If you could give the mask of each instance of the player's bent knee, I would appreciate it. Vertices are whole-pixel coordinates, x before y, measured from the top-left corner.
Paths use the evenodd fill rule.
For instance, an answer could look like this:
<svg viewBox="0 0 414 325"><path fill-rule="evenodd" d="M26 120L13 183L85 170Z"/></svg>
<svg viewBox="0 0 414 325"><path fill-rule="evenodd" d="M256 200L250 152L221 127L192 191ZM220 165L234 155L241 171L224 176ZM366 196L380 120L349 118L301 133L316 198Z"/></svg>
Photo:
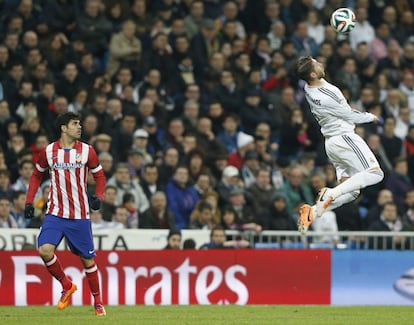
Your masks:
<svg viewBox="0 0 414 325"><path fill-rule="evenodd" d="M38 250L40 257L44 260L48 260L53 257L54 253L54 248L56 248L52 245L46 244L41 246L40 246Z"/></svg>
<svg viewBox="0 0 414 325"><path fill-rule="evenodd" d="M376 184L382 181L384 177L384 174L382 170L378 167L379 168L374 168L367 170L366 170L361 173L362 178L361 181L362 181L361 188L364 188L368 186Z"/></svg>

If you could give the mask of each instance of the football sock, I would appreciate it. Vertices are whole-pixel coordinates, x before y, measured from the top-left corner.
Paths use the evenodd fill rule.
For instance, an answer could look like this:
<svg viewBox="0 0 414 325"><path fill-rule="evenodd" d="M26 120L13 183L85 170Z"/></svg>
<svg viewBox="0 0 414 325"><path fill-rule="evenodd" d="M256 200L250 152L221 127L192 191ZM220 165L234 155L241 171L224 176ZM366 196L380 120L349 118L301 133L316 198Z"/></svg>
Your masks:
<svg viewBox="0 0 414 325"><path fill-rule="evenodd" d="M359 196L360 192L361 191L354 191L347 193L343 194L338 197L330 204L326 210L329 211L339 207L345 204L354 200Z"/></svg>
<svg viewBox="0 0 414 325"><path fill-rule="evenodd" d="M68 277L66 276L56 255L53 255L53 256L50 260L45 262L45 264L49 273L61 283L64 290L68 290L72 287L72 283Z"/></svg>
<svg viewBox="0 0 414 325"><path fill-rule="evenodd" d="M85 273L87 278L91 293L94 298L94 305L101 304L102 304L102 299L101 299L99 282L98 275L98 269L96 264L94 264L90 267L85 269Z"/></svg>
<svg viewBox="0 0 414 325"><path fill-rule="evenodd" d="M370 171L363 171L356 174L334 188L330 190L328 195L332 197L333 200L335 200L342 195L346 193L354 192L371 185L378 183L383 179L384 175L382 170L372 170Z"/></svg>

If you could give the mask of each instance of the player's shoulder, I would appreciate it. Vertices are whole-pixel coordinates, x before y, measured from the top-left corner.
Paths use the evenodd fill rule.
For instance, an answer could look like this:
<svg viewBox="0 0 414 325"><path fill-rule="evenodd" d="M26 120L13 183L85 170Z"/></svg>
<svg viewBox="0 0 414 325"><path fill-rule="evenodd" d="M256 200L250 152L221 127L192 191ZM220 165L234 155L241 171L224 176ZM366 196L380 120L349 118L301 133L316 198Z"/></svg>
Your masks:
<svg viewBox="0 0 414 325"><path fill-rule="evenodd" d="M79 140L78 139L75 143L75 147L80 148L85 148L90 149L92 148L93 150L93 146L90 144L86 142Z"/></svg>
<svg viewBox="0 0 414 325"><path fill-rule="evenodd" d="M340 104L342 104L344 100L343 96L340 90L335 86L327 82L326 82L320 87L318 87L318 90L321 95L327 99L332 100Z"/></svg>

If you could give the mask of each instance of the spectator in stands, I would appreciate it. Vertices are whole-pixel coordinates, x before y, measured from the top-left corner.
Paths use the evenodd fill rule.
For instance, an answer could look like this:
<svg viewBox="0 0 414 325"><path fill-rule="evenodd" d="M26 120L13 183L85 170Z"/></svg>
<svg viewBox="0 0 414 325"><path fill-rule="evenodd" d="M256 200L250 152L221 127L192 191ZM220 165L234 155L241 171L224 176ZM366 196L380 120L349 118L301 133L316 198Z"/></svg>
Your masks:
<svg viewBox="0 0 414 325"><path fill-rule="evenodd" d="M164 188L167 182L168 182L179 163L179 153L177 149L173 147L170 147L165 150L164 158L162 163L159 168L159 178L161 183Z"/></svg>
<svg viewBox="0 0 414 325"><path fill-rule="evenodd" d="M78 35L82 35L82 37L85 42L88 51L99 58L103 58L104 53L108 48L108 39L112 29L112 24L100 11L100 5L99 1L93 0L87 0L85 4L84 10L80 11L76 21L77 25L76 32Z"/></svg>
<svg viewBox="0 0 414 325"><path fill-rule="evenodd" d="M317 236L314 239L314 243L325 243L335 245L339 242L340 238L338 234L338 227L337 218L335 213L332 209L331 211L325 211L320 218L315 219L316 223L311 224L314 231L323 233L325 232L334 234Z"/></svg>
<svg viewBox="0 0 414 325"><path fill-rule="evenodd" d="M272 127L276 127L275 123L272 119L272 112L268 108L263 100L261 95L261 91L256 89L247 90L244 98L244 102L240 110L241 123L245 132L249 134L253 134L258 124L265 122L269 123Z"/></svg>
<svg viewBox="0 0 414 325"><path fill-rule="evenodd" d="M256 176L260 169L260 165L258 152L254 150L248 150L245 154L244 158L244 162L240 170L240 174L243 181L244 185L247 189L251 188L251 186L255 184L256 180Z"/></svg>
<svg viewBox="0 0 414 325"><path fill-rule="evenodd" d="M187 157L192 150L197 150L203 153L205 153L204 152L197 142L197 137L195 133L190 132L186 132L183 136L182 147L182 154L187 162Z"/></svg>
<svg viewBox="0 0 414 325"><path fill-rule="evenodd" d="M394 201L397 207L401 208L404 204L404 199L408 191L414 189L413 184L408 176L408 164L406 158L396 158L393 165L393 170L388 176L385 182L385 188L389 189L393 193L394 197Z"/></svg>
<svg viewBox="0 0 414 325"><path fill-rule="evenodd" d="M16 181L12 186L13 191L21 191L25 193L27 192L29 181L32 173L34 169L34 164L32 160L23 160L19 165L19 177Z"/></svg>
<svg viewBox="0 0 414 325"><path fill-rule="evenodd" d="M214 183L212 176L210 173L199 173L197 177L195 182L193 186L197 193L199 197L203 196L212 189L212 183Z"/></svg>
<svg viewBox="0 0 414 325"><path fill-rule="evenodd" d="M255 176L255 180L250 187L247 187L247 191L250 195L252 200L255 207L255 211L258 217L262 215L267 211L269 206L271 205L272 199L276 190L271 183L270 174L270 169L262 167L256 171Z"/></svg>
<svg viewBox="0 0 414 325"><path fill-rule="evenodd" d="M298 55L309 55L315 57L318 55L319 51L318 45L315 39L309 36L308 31L308 27L306 22L298 22L295 28L295 30L291 38L295 46Z"/></svg>
<svg viewBox="0 0 414 325"><path fill-rule="evenodd" d="M11 202L12 203L11 208L11 214L16 222L19 228L26 228L27 225L30 220L26 219L25 220L24 213L26 196L26 192L18 190L13 192L13 194Z"/></svg>
<svg viewBox="0 0 414 325"><path fill-rule="evenodd" d="M224 119L223 124L223 130L218 134L217 139L219 141L224 145L227 153L231 153L237 151L237 140L239 132L240 119L238 115L234 113L229 113Z"/></svg>
<svg viewBox="0 0 414 325"><path fill-rule="evenodd" d="M82 127L82 135L81 137L82 141L89 143L94 143L95 139L99 132L98 133L99 122L97 116L91 113L89 113L83 118Z"/></svg>
<svg viewBox="0 0 414 325"><path fill-rule="evenodd" d="M177 149L182 149L180 147L183 140L183 137L185 130L183 122L180 118L173 118L169 123L167 131L165 135L165 145L168 149L168 147L173 147Z"/></svg>
<svg viewBox="0 0 414 325"><path fill-rule="evenodd" d="M79 73L76 63L72 62L66 62L62 74L62 78L57 82L56 91L58 94L64 96L68 102L72 102L74 100L77 90L83 87L84 85Z"/></svg>
<svg viewBox="0 0 414 325"><path fill-rule="evenodd" d="M357 20L352 34L349 34L349 36L352 48L355 50L360 43L363 42L370 44L374 40L375 36L375 32L374 28L368 19L368 15L367 8L363 7L357 7L355 12L356 14Z"/></svg>
<svg viewBox="0 0 414 325"><path fill-rule="evenodd" d="M250 246L250 243L244 239L240 238L239 238L235 240L226 240L226 236L223 227L219 226L215 226L211 231L210 234L210 242L204 244L200 246L200 249L215 249L238 248L246 248Z"/></svg>
<svg viewBox="0 0 414 325"><path fill-rule="evenodd" d="M206 168L206 165L203 151L202 151L198 149L193 149L187 154L186 158L188 171L189 171L189 175L190 179L189 180L192 185L194 185L198 178L200 174L210 174L210 173L207 166Z"/></svg>
<svg viewBox="0 0 414 325"><path fill-rule="evenodd" d="M244 157L247 151L255 149L254 148L254 139L251 135L244 132L239 132L238 136L237 137L237 151L234 152L228 155L228 157L227 161L228 165L235 166L239 170L242 166L244 162Z"/></svg>
<svg viewBox="0 0 414 325"><path fill-rule="evenodd" d="M188 38L191 39L199 32L201 25L203 21L204 13L204 5L203 1L197 0L191 2L189 10L189 14L184 18L184 27Z"/></svg>
<svg viewBox="0 0 414 325"><path fill-rule="evenodd" d="M308 122L304 119L302 109L296 108L291 111L290 121L281 127L280 135L279 150L279 155L286 158L290 160L295 160L299 159L303 152L307 150L312 144L308 130L309 126Z"/></svg>
<svg viewBox="0 0 414 325"><path fill-rule="evenodd" d="M142 160L143 165L154 162L153 161L153 159L151 155L147 150L148 141L149 135L147 131L143 129L136 129L133 135L133 139L131 149L138 151L141 154L143 161Z"/></svg>
<svg viewBox="0 0 414 325"><path fill-rule="evenodd" d="M159 181L159 176L158 167L154 164L149 163L151 164L145 164L143 167L142 172L142 176L140 180L140 184L148 200L150 200L151 197L155 192L163 190L163 188Z"/></svg>
<svg viewBox="0 0 414 325"><path fill-rule="evenodd" d="M405 202L404 211L402 215L403 226L405 230L410 231L414 231L414 189L412 190L407 191L405 198Z"/></svg>
<svg viewBox="0 0 414 325"><path fill-rule="evenodd" d="M171 229L168 234L167 239L167 245L163 248L166 249L181 249L181 245L182 235L180 230L172 229Z"/></svg>
<svg viewBox="0 0 414 325"><path fill-rule="evenodd" d="M380 136L381 144L384 149L387 159L391 162L396 161L394 160L404 154L403 141L395 135L396 118L390 116L386 117L384 121L383 132Z"/></svg>
<svg viewBox="0 0 414 325"><path fill-rule="evenodd" d="M196 131L197 125L198 120L200 116L200 111L199 104L197 101L189 99L184 104L184 110L182 119L185 127L186 133L189 132L193 133Z"/></svg>
<svg viewBox="0 0 414 325"><path fill-rule="evenodd" d="M258 223L262 226L263 230L296 230L297 226L295 221L292 215L287 211L286 202L286 198L284 194L280 192L274 192L269 202L261 211L258 215Z"/></svg>
<svg viewBox="0 0 414 325"><path fill-rule="evenodd" d="M196 249L196 244L195 240L191 238L188 238L184 240L183 245L183 249Z"/></svg>
<svg viewBox="0 0 414 325"><path fill-rule="evenodd" d="M128 212L126 208L122 206L117 206L111 222L109 223L109 227L112 229L127 229L128 227L127 220L128 216Z"/></svg>
<svg viewBox="0 0 414 325"><path fill-rule="evenodd" d="M147 71L152 68L156 69L163 72L162 77L162 83L168 84L170 76L173 74L174 60L171 54L172 50L168 43L168 39L166 34L162 32L157 32L152 38L152 43L150 49L144 51L142 59L142 70Z"/></svg>
<svg viewBox="0 0 414 325"><path fill-rule="evenodd" d="M0 228L18 228L18 225L16 221L11 214L10 203L9 199L6 197L0 197Z"/></svg>
<svg viewBox="0 0 414 325"><path fill-rule="evenodd" d="M369 226L368 231L385 231L398 232L405 231L403 224L399 215L397 211L397 205L392 202L388 202L384 204L379 220L375 221ZM408 243L405 237L398 236L391 237L369 237L369 247L375 249L401 249L405 247Z"/></svg>
<svg viewBox="0 0 414 325"><path fill-rule="evenodd" d="M334 76L334 78L337 84L340 84L345 86L349 89L350 93L350 99L351 103L356 102L359 97L359 93L361 86L361 82L360 78L358 74L357 65L354 57L349 57L344 59L343 63L339 69Z"/></svg>
<svg viewBox="0 0 414 325"><path fill-rule="evenodd" d="M121 65L126 65L132 68L140 66L140 60L142 52L141 42L135 35L136 25L132 20L128 20L122 23L122 27L120 32L112 36L109 45L109 58L107 72L111 76L116 72Z"/></svg>
<svg viewBox="0 0 414 325"><path fill-rule="evenodd" d="M111 151L111 149L112 137L110 136L106 133L100 133L94 137L94 143L89 143L94 146L94 148L98 155L102 153L110 153Z"/></svg>
<svg viewBox="0 0 414 325"><path fill-rule="evenodd" d="M208 59L212 53L219 50L220 43L217 34L216 26L215 22L211 19L204 19L201 24L199 32L194 35L191 40L191 48L193 52L194 62L195 67L206 67L208 64Z"/></svg>
<svg viewBox="0 0 414 325"><path fill-rule="evenodd" d="M127 223L127 228L138 228L139 224L139 218L138 211L137 211L135 198L133 194L127 192L123 195L122 200L122 204L121 206L125 208L127 212L127 220L126 225Z"/></svg>
<svg viewBox="0 0 414 325"><path fill-rule="evenodd" d="M289 214L294 215L297 209L301 204L306 203L310 203L314 201L310 187L303 181L303 173L300 168L296 167L291 167L289 170L288 179L285 183L280 190L286 197L286 201L287 209Z"/></svg>
<svg viewBox="0 0 414 325"><path fill-rule="evenodd" d="M111 185L117 187L117 197L115 203L119 207L122 203L122 198L125 193L130 193L134 195L137 209L141 213L149 207L149 203L137 179L130 179L128 165L125 163L118 163L116 166L114 176L108 180L107 185Z"/></svg>
<svg viewBox="0 0 414 325"><path fill-rule="evenodd" d="M116 209L116 204L115 204L117 197L117 189L115 186L111 185L107 185L105 189L104 198L101 204L100 212L101 212L103 220L107 221L111 221Z"/></svg>
<svg viewBox="0 0 414 325"><path fill-rule="evenodd" d="M408 134L408 133L410 126L410 109L407 107L401 107L399 111L398 118L397 116L394 134L399 138L403 140L403 144L404 146L404 141ZM409 155L405 149L404 155Z"/></svg>
<svg viewBox="0 0 414 325"><path fill-rule="evenodd" d="M210 160L212 156L213 156L218 152L225 152L224 146L216 139L216 136L213 131L212 122L210 118L206 117L200 117L197 124L197 143L199 147L203 149L206 159L206 160Z"/></svg>
<svg viewBox="0 0 414 325"><path fill-rule="evenodd" d="M222 208L221 212L222 216L221 221L221 225L224 229L225 230L237 230L241 231L242 229L241 225L239 225L236 221L236 212L232 206L228 205L227 205Z"/></svg>
<svg viewBox="0 0 414 325"><path fill-rule="evenodd" d="M400 54L402 51L396 39L391 36L390 30L390 26L385 22L381 22L376 26L375 33L375 38L372 40L371 45L370 54L371 52L371 59L376 63L381 59L386 57L387 53L387 47L391 46L395 46Z"/></svg>
<svg viewBox="0 0 414 325"><path fill-rule="evenodd" d="M10 174L7 168L2 167L4 168L0 168L0 197L4 197L10 200L11 200L13 190L10 183Z"/></svg>
<svg viewBox="0 0 414 325"><path fill-rule="evenodd" d="M241 187L243 183L240 177L239 171L236 167L232 166L227 166L222 170L221 179L217 184L216 189L219 195L219 206L222 207L229 203L230 191L237 186Z"/></svg>
<svg viewBox="0 0 414 325"><path fill-rule="evenodd" d="M232 113L239 113L242 102L242 94L241 90L245 81L237 81L234 72L232 70L224 69L220 74L220 83L212 91L214 99L221 103L227 112ZM245 77L239 77L240 79Z"/></svg>
<svg viewBox="0 0 414 325"><path fill-rule="evenodd" d="M216 225L213 221L213 209L212 205L208 202L204 200L199 200L201 201L198 201L190 217L190 229L210 229L210 230Z"/></svg>
<svg viewBox="0 0 414 325"><path fill-rule="evenodd" d="M91 225L93 230L98 229L125 229L125 228L124 224L118 221L106 221L102 216L102 212L100 211L91 211ZM121 220L122 218L120 215L125 212L125 208L120 208L118 212L118 216L113 220L117 219Z"/></svg>
<svg viewBox="0 0 414 325"><path fill-rule="evenodd" d="M176 168L171 179L168 182L165 188L165 192L167 197L168 206L171 210L174 216L176 224L177 229L181 229L188 228L190 220L190 215L196 204L198 200L198 196L194 188L189 185L189 172L186 167L181 165Z"/></svg>
<svg viewBox="0 0 414 325"><path fill-rule="evenodd" d="M139 228L152 229L176 229L174 216L171 211L167 206L167 199L165 193L160 191L156 191L151 197L150 200L150 207L145 211L141 214L140 219Z"/></svg>
<svg viewBox="0 0 414 325"><path fill-rule="evenodd" d="M250 229L257 233L261 232L262 228L257 222L257 218L258 216L254 208L254 205L247 201L245 193L243 189L236 187L230 191L229 198L229 205L232 206L236 213L236 218L235 222L243 229Z"/></svg>
<svg viewBox="0 0 414 325"><path fill-rule="evenodd" d="M123 115L121 120L120 127L113 131L112 139L112 143L114 151L114 156L117 161L124 162L126 161L127 153L127 148L130 148L132 144L133 134L136 128L136 118L134 114L126 111Z"/></svg>
<svg viewBox="0 0 414 325"><path fill-rule="evenodd" d="M113 176L114 168L114 160L112 154L111 154L108 152L101 152L98 156L99 161L102 167L106 178L108 179Z"/></svg>

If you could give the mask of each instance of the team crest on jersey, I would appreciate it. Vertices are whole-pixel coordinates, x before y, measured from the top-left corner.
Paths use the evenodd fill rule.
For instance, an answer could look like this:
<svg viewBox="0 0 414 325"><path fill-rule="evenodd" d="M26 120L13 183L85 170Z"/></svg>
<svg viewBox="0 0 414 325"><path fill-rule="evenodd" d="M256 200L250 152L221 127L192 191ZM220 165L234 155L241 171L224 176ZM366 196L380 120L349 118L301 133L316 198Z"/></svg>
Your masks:
<svg viewBox="0 0 414 325"><path fill-rule="evenodd" d="M75 157L75 159L76 163L80 163L82 160L82 155L79 153L77 153Z"/></svg>

